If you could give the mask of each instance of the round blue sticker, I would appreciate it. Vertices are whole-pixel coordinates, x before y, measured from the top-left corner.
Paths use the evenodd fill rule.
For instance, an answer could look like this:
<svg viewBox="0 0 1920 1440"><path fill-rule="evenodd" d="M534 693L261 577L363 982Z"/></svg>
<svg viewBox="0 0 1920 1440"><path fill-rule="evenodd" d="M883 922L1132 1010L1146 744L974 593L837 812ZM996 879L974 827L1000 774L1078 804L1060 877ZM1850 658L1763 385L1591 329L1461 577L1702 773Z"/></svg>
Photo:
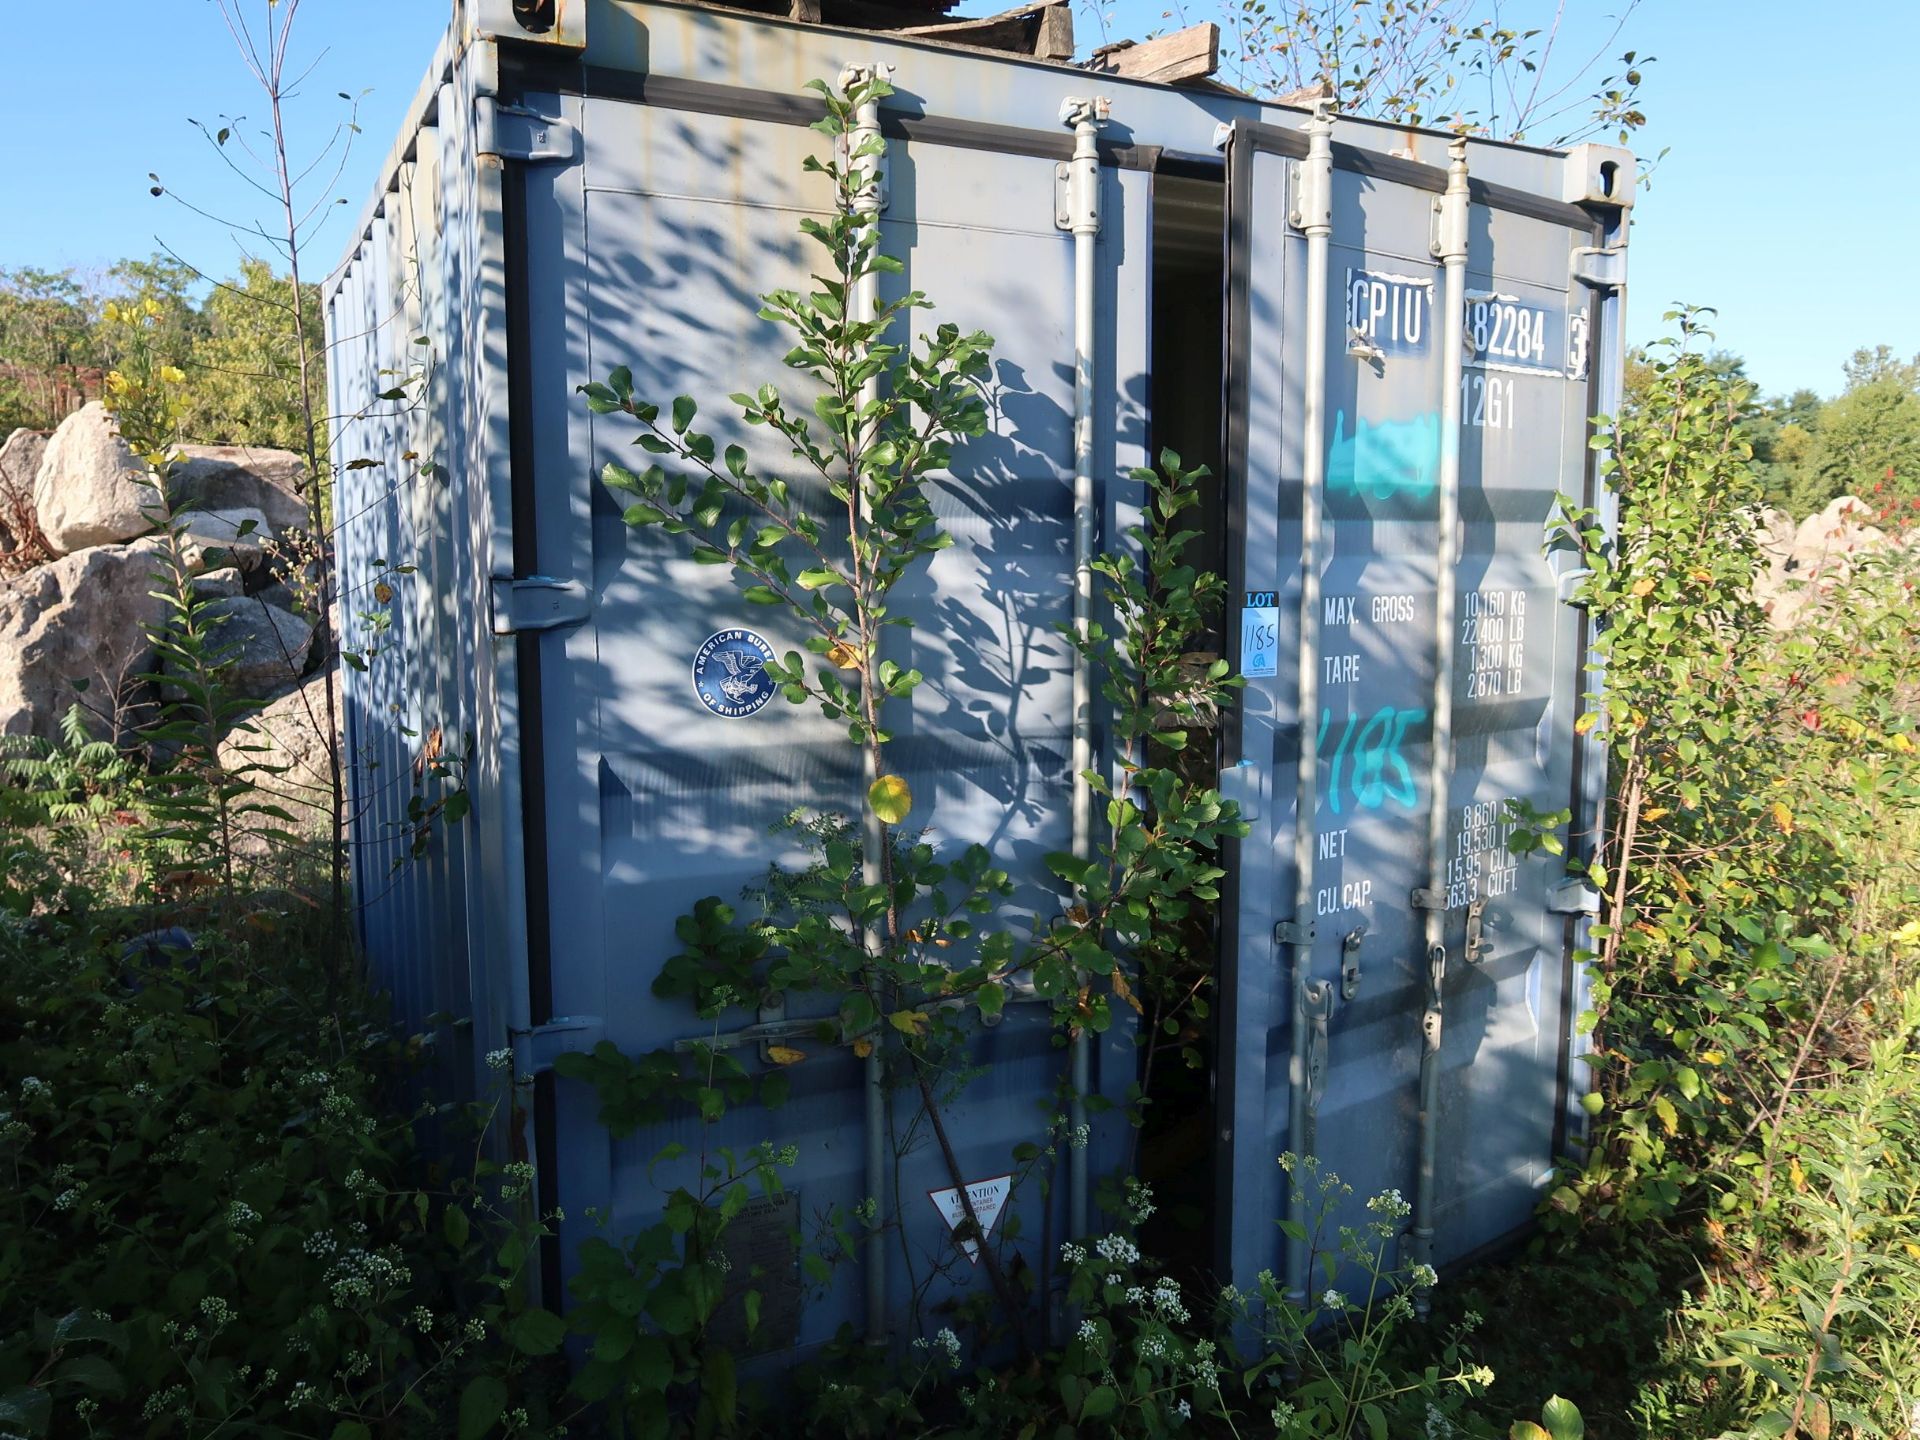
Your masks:
<svg viewBox="0 0 1920 1440"><path fill-rule="evenodd" d="M699 647L692 664L692 683L702 704L713 713L724 718L743 718L757 712L773 699L777 687L764 667L775 659L773 648L761 635L746 629L726 629L712 635Z"/></svg>

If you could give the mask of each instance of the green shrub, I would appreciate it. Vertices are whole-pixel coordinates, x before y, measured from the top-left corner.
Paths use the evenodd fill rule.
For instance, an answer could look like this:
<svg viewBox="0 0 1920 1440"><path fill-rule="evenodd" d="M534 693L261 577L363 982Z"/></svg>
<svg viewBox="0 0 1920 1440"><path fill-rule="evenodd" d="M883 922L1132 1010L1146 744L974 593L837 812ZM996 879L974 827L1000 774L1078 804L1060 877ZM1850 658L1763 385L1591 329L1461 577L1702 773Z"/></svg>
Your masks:
<svg viewBox="0 0 1920 1440"><path fill-rule="evenodd" d="M410 1116L391 1105L406 1048L389 1033L381 1009L363 996L330 1013L312 923L298 904L258 897L227 915L139 942L149 912L74 910L87 900L16 846L0 895L0 1119L0 1434L341 1436L431 1433L467 1384L505 1384L534 1362L506 1340L527 1335L518 1238L500 1268L488 1262L496 1236L527 1225L524 1175L481 1164L434 1191L420 1190ZM64 899L67 914L42 908L49 893Z"/></svg>

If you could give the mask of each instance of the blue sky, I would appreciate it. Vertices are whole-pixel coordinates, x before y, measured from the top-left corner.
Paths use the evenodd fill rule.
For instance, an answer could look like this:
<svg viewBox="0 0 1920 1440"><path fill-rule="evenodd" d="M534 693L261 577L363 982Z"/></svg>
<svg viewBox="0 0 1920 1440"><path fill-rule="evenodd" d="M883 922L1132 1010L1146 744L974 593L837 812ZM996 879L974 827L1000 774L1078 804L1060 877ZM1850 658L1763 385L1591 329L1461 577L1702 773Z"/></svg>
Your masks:
<svg viewBox="0 0 1920 1440"><path fill-rule="evenodd" d="M1721 343L1747 357L1751 374L1769 391L1839 388L1841 364L1856 346L1886 343L1905 356L1920 351L1920 282L1911 258L1920 232L1920 160L1915 159L1910 117L1920 22L1916 0L1835 0L1819 8L1782 0L1643 0L1621 41L1658 58L1647 70L1644 100L1651 123L1634 144L1645 156L1667 150L1636 213L1630 319L1636 341L1662 333L1661 314L1676 299L1718 307ZM149 170L208 211L246 216L262 209L187 122L261 112L211 0L90 0L84 5L10 6L8 84L0 89L0 125L11 139L0 161L0 265L96 268L164 242L210 272L230 273L238 253L231 231L149 194ZM333 263L448 17L448 0L305 0L299 21L308 55L324 50L294 117L304 139L321 140L346 108L336 92L359 93L362 134L340 185L347 200L309 252L322 271ZM1622 0L1566 0L1571 48L1605 35ZM1109 23L1115 36L1161 28L1165 0L1116 0ZM1487 0L1516 25L1552 12L1552 0ZM1208 0L1188 0L1188 18L1206 18ZM1000 0L971 0L966 11L1000 9ZM1098 27L1081 15L1083 49Z"/></svg>

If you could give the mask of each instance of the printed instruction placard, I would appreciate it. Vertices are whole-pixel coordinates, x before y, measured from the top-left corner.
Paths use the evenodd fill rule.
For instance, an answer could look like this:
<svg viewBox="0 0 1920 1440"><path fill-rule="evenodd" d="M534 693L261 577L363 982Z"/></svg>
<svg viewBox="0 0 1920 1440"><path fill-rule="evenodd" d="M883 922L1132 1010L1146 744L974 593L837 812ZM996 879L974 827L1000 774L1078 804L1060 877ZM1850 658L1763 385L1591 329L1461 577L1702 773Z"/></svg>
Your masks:
<svg viewBox="0 0 1920 1440"><path fill-rule="evenodd" d="M968 1183L967 1195L983 1237L990 1235L1011 1191L1012 1175L1008 1174L989 1179ZM959 1188L950 1188L928 1191L929 1197L944 1219L950 1231L959 1230L966 1217L966 1211L961 1201ZM977 1265L979 1257L979 1243L969 1237L960 1242L970 1262Z"/></svg>

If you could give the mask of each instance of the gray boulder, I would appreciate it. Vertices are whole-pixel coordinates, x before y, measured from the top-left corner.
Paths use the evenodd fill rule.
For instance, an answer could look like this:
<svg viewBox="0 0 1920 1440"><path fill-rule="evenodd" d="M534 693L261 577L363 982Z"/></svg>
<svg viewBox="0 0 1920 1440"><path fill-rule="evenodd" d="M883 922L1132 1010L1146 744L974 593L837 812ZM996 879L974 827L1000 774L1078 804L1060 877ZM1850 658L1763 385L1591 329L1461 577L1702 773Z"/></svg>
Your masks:
<svg viewBox="0 0 1920 1440"><path fill-rule="evenodd" d="M61 717L78 699L102 717L99 732L126 730L126 706L133 700L137 677L153 668L147 629L165 618L167 606L153 595L160 542L149 538L130 545L96 546L46 563L0 584L0 732L56 738ZM85 693L75 690L75 680L86 682Z"/></svg>
<svg viewBox="0 0 1920 1440"><path fill-rule="evenodd" d="M258 568L274 535L268 516L259 509L238 508L230 510L189 510L177 516L176 523L184 555L191 569L196 571L234 567L248 571Z"/></svg>
<svg viewBox="0 0 1920 1440"><path fill-rule="evenodd" d="M35 478L32 498L40 529L56 555L133 539L155 528L154 512L160 502L154 489L139 482L144 470L120 435L113 419L99 402L91 402L64 420L49 439Z"/></svg>
<svg viewBox="0 0 1920 1440"><path fill-rule="evenodd" d="M24 525L33 525L33 488L49 437L43 432L22 428L14 431L0 447L0 553L10 553L20 547L26 537L15 533Z"/></svg>
<svg viewBox="0 0 1920 1440"><path fill-rule="evenodd" d="M232 567L210 570L195 577L190 583L193 593L205 599L220 599L241 597L244 593L244 578L239 568Z"/></svg>
<svg viewBox="0 0 1920 1440"><path fill-rule="evenodd" d="M336 726L343 716L337 669L314 675L291 691L271 701L241 729L231 732L218 749L220 763L230 773L250 772L258 799L293 816L293 829L308 836L331 833L331 761L325 737L328 715L328 691L331 687Z"/></svg>
<svg viewBox="0 0 1920 1440"><path fill-rule="evenodd" d="M246 447L186 445L180 448L185 460L173 472L171 491L176 508L192 507L210 511L245 510L261 511L274 531L308 528L308 506L298 493L306 472L304 460L289 451Z"/></svg>
<svg viewBox="0 0 1920 1440"><path fill-rule="evenodd" d="M252 596L213 600L201 612L210 627L213 645L233 650L224 673L224 682L235 694L263 699L299 680L304 674L316 627L309 620Z"/></svg>
<svg viewBox="0 0 1920 1440"><path fill-rule="evenodd" d="M1840 496L1830 502L1823 510L1801 521L1794 536L1788 564L1798 577L1807 578L1831 574L1842 579L1850 571L1854 560L1860 555L1886 547L1888 539L1884 531L1868 523L1873 513L1864 503L1850 496Z"/></svg>

